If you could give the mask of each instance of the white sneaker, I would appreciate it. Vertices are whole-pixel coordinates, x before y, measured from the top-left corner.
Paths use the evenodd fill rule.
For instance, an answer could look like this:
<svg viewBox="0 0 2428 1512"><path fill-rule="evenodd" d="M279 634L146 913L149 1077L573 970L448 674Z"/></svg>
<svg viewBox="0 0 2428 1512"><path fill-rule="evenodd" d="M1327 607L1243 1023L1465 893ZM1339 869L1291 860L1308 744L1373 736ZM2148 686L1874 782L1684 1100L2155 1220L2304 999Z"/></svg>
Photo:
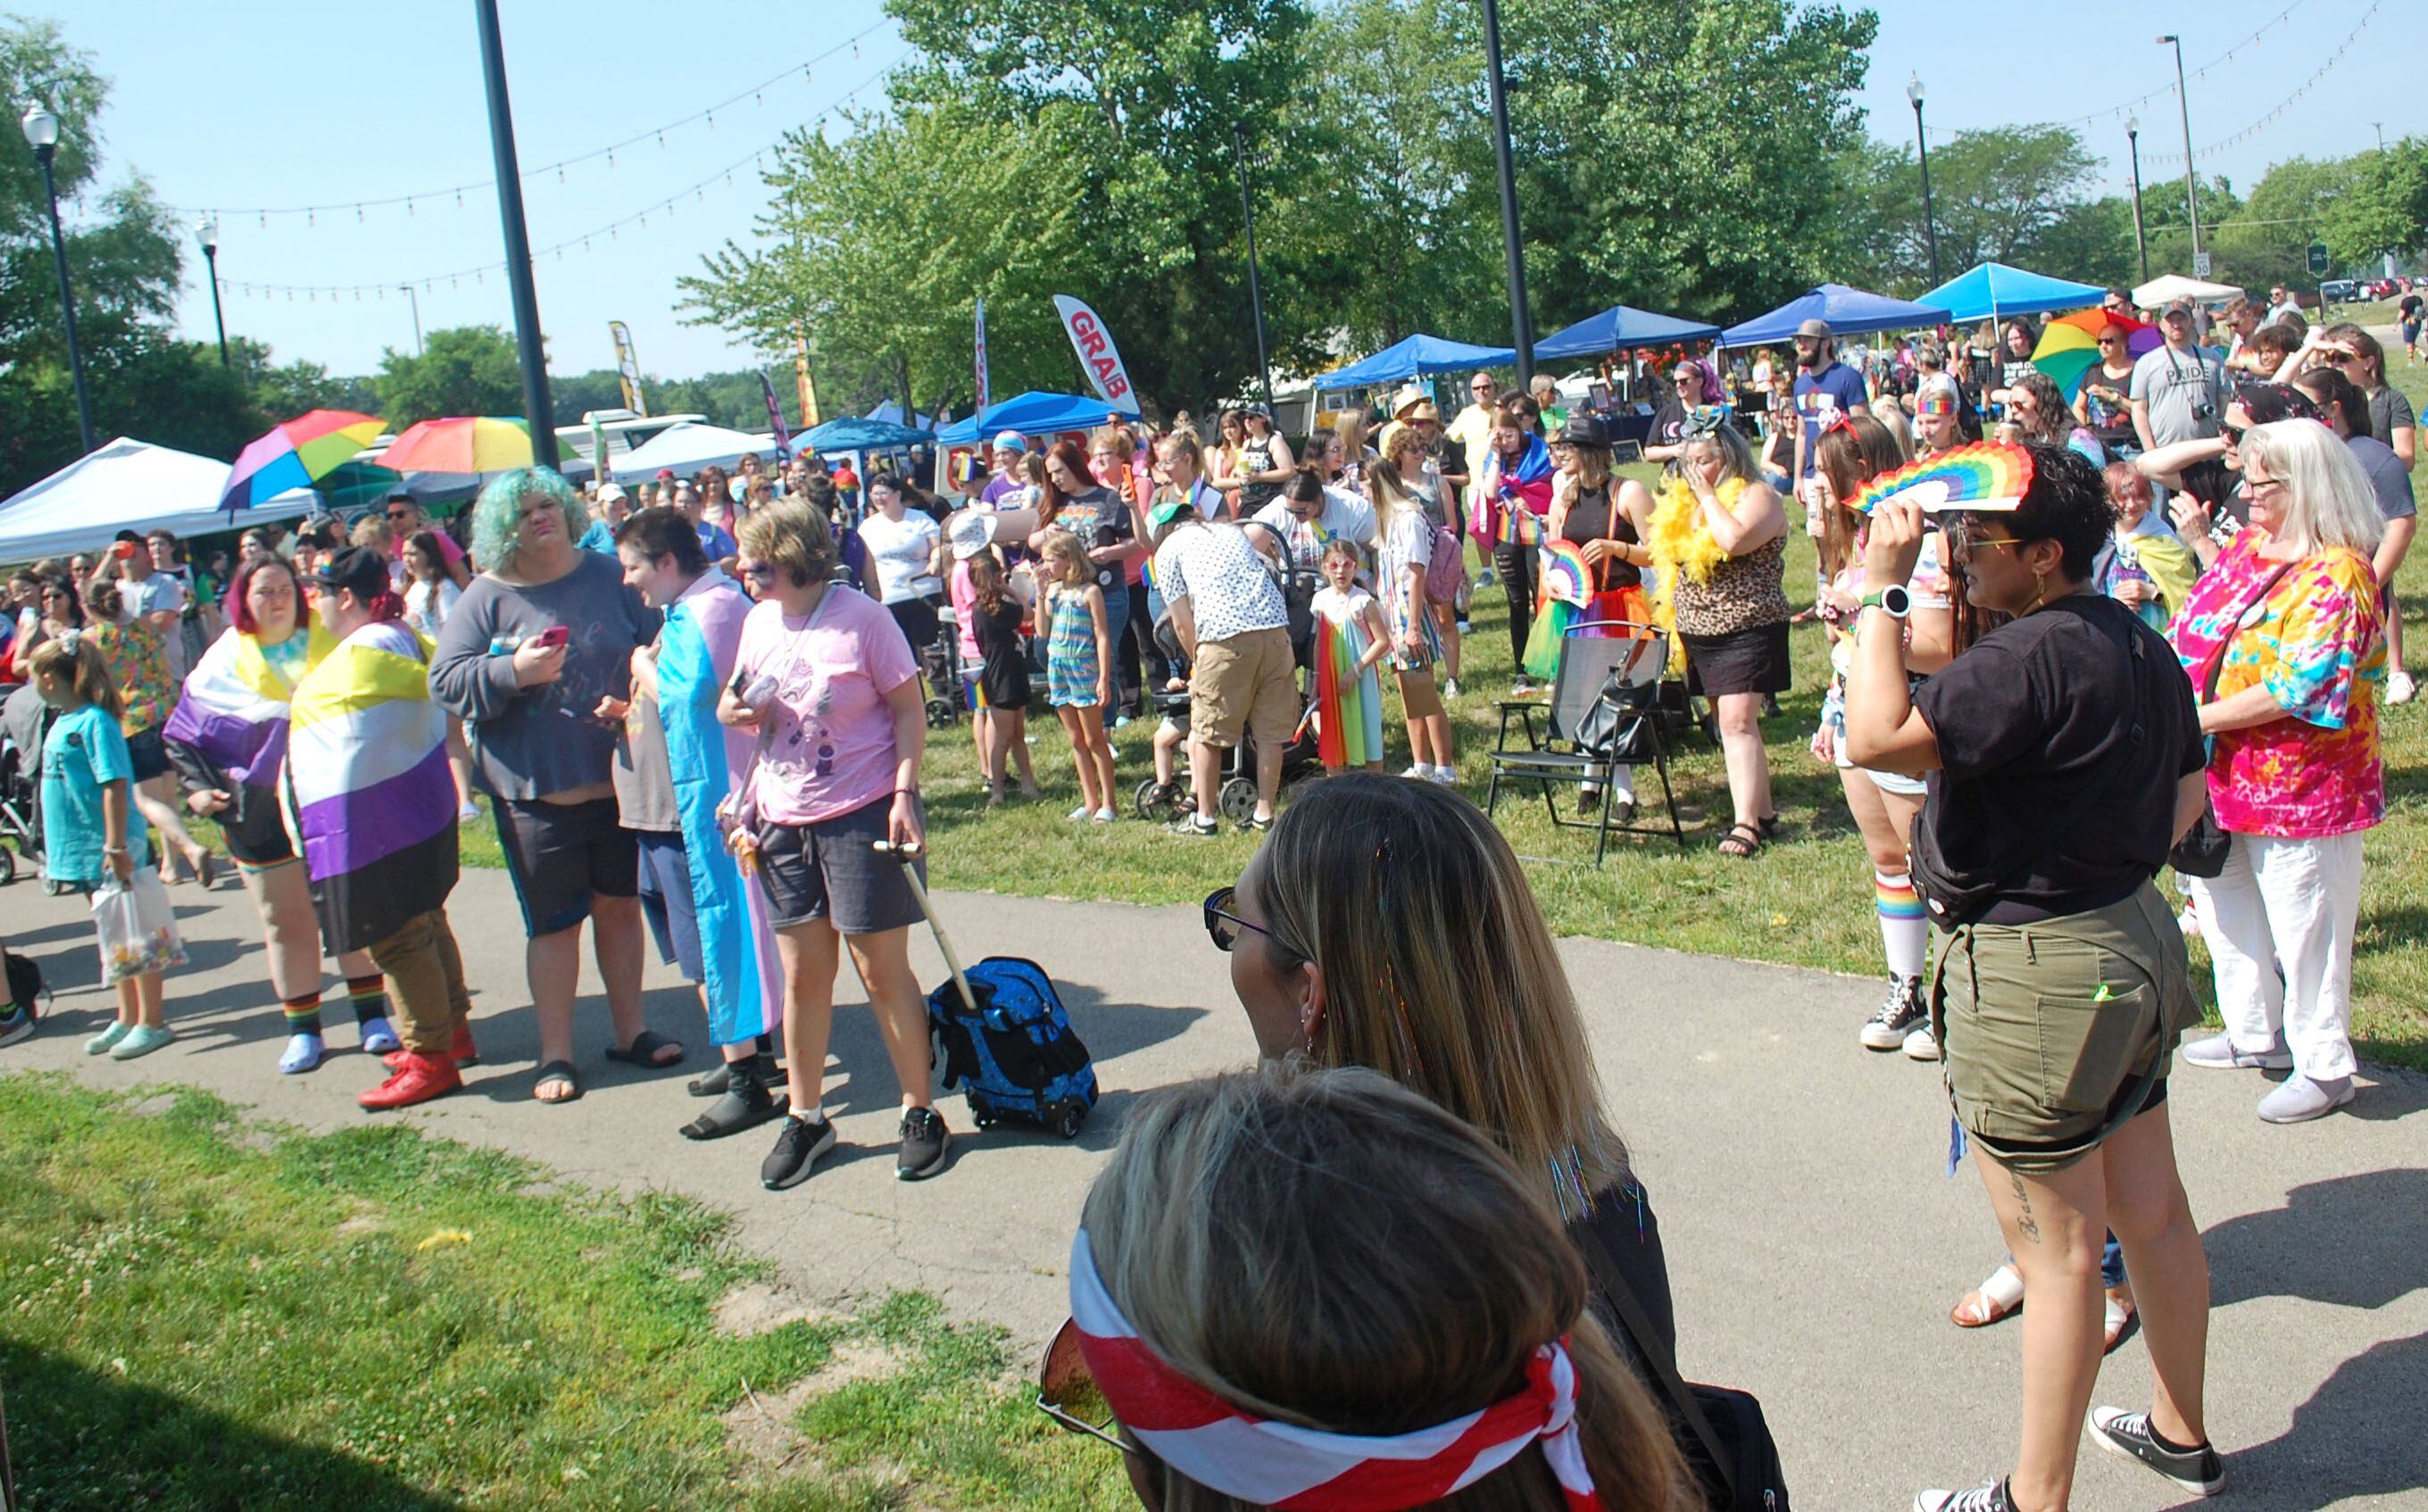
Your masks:
<svg viewBox="0 0 2428 1512"><path fill-rule="evenodd" d="M2219 1032L2183 1044L2180 1052L2187 1064L2213 1069L2289 1070L2294 1062L2289 1049L2276 1043L2262 1051L2245 1051L2236 1048L2228 1033Z"/></svg>
<svg viewBox="0 0 2428 1512"><path fill-rule="evenodd" d="M1907 1035L1902 1044L1902 1051L1907 1058L1919 1061L1934 1062L1942 1060L1941 1047L1927 1022Z"/></svg>
<svg viewBox="0 0 2428 1512"><path fill-rule="evenodd" d="M2261 1120L2273 1124L2291 1124L2319 1118L2353 1101L2356 1092L2350 1076L2321 1082L2297 1074L2272 1092L2256 1108Z"/></svg>
<svg viewBox="0 0 2428 1512"><path fill-rule="evenodd" d="M1117 812L1108 806L1095 811L1093 817L1094 822L1102 824L1109 824L1115 821L1117 817Z"/></svg>
<svg viewBox="0 0 2428 1512"><path fill-rule="evenodd" d="M1429 764L1419 763L1411 765L1400 775L1403 778L1423 781L1431 780L1434 768Z"/></svg>
<svg viewBox="0 0 2428 1512"><path fill-rule="evenodd" d="M1454 785L1459 779L1455 767L1451 765L1438 765L1432 768L1429 775L1430 781L1442 785Z"/></svg>

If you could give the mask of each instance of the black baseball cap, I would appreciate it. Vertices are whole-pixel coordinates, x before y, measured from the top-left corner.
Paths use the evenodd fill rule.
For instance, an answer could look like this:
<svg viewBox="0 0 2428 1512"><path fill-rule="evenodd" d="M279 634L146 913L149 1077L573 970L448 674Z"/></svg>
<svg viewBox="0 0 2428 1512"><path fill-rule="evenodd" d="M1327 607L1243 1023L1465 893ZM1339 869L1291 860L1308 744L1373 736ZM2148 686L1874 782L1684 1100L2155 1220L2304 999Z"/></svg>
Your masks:
<svg viewBox="0 0 2428 1512"><path fill-rule="evenodd" d="M318 586L350 591L366 603L390 590L391 582L387 561L383 555L368 548L351 547L334 552L308 575L307 581Z"/></svg>

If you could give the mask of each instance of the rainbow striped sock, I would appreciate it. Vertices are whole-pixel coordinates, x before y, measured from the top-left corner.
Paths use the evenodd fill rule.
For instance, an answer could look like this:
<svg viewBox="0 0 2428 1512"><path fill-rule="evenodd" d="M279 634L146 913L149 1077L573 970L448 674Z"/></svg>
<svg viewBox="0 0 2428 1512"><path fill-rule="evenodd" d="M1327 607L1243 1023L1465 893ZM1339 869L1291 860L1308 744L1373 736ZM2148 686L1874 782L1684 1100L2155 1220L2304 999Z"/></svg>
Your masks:
<svg viewBox="0 0 2428 1512"><path fill-rule="evenodd" d="M302 1033L320 1035L322 1031L320 994L317 991L309 995L284 1000L283 1009L287 1029L290 1035Z"/></svg>
<svg viewBox="0 0 2428 1512"><path fill-rule="evenodd" d="M384 976L374 975L367 978L350 978L347 981L348 997L358 1025L367 1025L375 1019L384 1019L389 1015Z"/></svg>
<svg viewBox="0 0 2428 1512"><path fill-rule="evenodd" d="M1926 906L1913 886L1910 874L1876 873L1876 903L1887 964L1891 974L1901 979L1919 978L1923 974L1928 946L1928 921Z"/></svg>

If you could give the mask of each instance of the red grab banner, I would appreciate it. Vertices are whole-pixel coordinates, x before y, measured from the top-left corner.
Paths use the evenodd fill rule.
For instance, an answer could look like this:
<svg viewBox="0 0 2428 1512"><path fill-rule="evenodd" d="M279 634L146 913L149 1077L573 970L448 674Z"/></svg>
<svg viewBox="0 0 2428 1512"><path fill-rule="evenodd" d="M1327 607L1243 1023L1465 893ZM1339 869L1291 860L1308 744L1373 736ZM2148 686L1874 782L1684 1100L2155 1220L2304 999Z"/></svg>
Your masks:
<svg viewBox="0 0 2428 1512"><path fill-rule="evenodd" d="M1120 409L1136 415L1138 404L1117 347L1097 314L1086 303L1066 295L1056 295L1053 299L1062 323L1091 386L1107 403Z"/></svg>

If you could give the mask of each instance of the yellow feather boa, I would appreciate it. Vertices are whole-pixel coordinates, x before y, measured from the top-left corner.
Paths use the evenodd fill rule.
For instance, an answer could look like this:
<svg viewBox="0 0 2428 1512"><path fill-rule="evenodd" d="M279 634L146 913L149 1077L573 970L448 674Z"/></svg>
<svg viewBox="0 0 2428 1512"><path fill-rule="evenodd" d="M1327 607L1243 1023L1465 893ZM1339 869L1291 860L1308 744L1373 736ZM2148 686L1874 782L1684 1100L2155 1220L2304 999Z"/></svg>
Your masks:
<svg viewBox="0 0 2428 1512"><path fill-rule="evenodd" d="M1663 481L1647 544L1653 561L1666 582L1673 573L1682 572L1687 580L1699 583L1708 581L1714 569L1731 554L1715 540L1705 524L1695 493L1682 479L1671 477ZM1744 479L1726 479L1714 490L1723 506L1732 510L1747 485Z"/></svg>

